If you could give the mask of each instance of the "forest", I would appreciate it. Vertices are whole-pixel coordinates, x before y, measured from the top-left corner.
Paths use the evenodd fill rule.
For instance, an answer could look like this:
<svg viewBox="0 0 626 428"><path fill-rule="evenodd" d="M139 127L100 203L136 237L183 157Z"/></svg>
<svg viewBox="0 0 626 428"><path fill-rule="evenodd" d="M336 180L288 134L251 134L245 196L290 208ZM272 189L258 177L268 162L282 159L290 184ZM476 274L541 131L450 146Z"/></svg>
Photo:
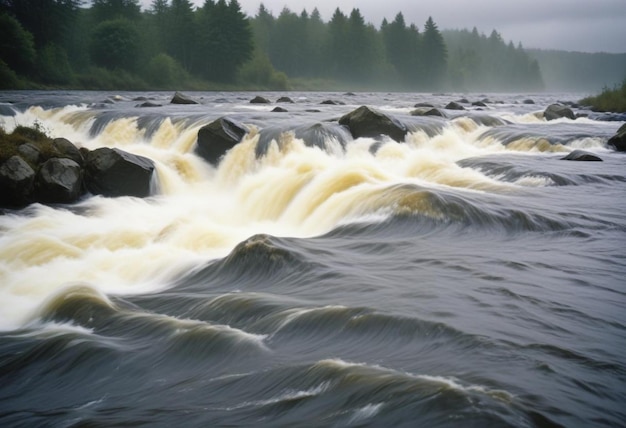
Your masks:
<svg viewBox="0 0 626 428"><path fill-rule="evenodd" d="M153 0L149 8L142 10L137 0L5 0L0 0L0 27L4 29L0 47L0 89L68 88L116 90L175 89L222 89L401 90L419 91L452 90L464 91L543 90L542 72L536 59L530 57L521 44L506 43L495 29L487 36L475 30L440 30L432 17L425 17L422 27L405 21L401 11L389 20L384 18L378 26L367 22L356 7L348 13L337 8L328 21L324 20L317 9L295 12L286 7L276 15L261 3L255 16L245 16L237 0L205 0L201 7L196 7L188 0Z"/></svg>

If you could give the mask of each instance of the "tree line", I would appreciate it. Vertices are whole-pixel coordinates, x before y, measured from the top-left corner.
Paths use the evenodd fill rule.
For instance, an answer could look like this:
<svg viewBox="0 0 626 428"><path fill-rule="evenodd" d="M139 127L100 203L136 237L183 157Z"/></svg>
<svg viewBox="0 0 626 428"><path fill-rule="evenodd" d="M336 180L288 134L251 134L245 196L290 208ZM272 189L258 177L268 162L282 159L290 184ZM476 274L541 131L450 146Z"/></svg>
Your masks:
<svg viewBox="0 0 626 428"><path fill-rule="evenodd" d="M255 16L246 17L237 0L205 0L202 6L196 7L188 0L153 0L149 8L142 10L138 0L92 0L89 7L84 7L83 0L0 0L0 28L4 29L0 47L0 87L11 88L23 86L24 80L50 86L102 89L171 89L175 88L204 89L228 88L283 89L318 84L317 89L348 88L404 90L473 89L500 83L502 87L538 88L541 84L541 75L537 64L527 56L521 46L506 45L496 31L488 38L475 32L441 32L433 19L427 18L421 31L415 24L406 22L401 12L391 21L383 20L378 28L367 22L356 7L348 15L338 8L326 23L316 8L310 14L306 9L297 14L286 7L276 17L261 3Z"/></svg>

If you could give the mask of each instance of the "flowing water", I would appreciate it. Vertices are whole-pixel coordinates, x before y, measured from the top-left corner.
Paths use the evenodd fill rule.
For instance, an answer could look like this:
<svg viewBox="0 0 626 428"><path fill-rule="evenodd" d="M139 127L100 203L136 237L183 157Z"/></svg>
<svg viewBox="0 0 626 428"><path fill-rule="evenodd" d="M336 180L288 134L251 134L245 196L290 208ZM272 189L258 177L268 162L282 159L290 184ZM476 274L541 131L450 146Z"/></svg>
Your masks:
<svg viewBox="0 0 626 428"><path fill-rule="evenodd" d="M194 93L201 105L169 105L169 93L25 92L0 92L0 123L5 129L37 123L51 135L66 137L82 148L115 147L154 159L158 175L156 194L147 199L88 197L73 205L45 206L37 204L0 215L0 426L153 426L418 426L611 427L626 426L626 158L605 145L622 123L584 118L546 122L537 114L553 101L578 99L572 94L491 94L487 109L470 108L446 118L408 116L415 103L427 101L442 106L460 95L360 93L356 94L302 93L264 94L273 100L284 94L294 99L285 113L271 113L275 105L250 104L250 93ZM362 105L372 106L408 124L412 131L401 144L384 137L354 139L333 120ZM246 124L252 131L213 168L193 153L197 132L204 125L225 115ZM576 148L599 155L604 162L570 162L559 159ZM137 108L139 95L165 105L154 108ZM320 105L329 97L346 105ZM537 104L521 102L530 96Z"/></svg>

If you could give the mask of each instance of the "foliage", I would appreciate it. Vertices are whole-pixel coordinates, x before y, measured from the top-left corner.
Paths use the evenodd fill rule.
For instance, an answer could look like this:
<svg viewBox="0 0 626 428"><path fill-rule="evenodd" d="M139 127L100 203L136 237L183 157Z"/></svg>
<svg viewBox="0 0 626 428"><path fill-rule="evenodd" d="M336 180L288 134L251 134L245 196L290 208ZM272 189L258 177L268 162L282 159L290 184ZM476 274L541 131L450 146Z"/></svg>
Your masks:
<svg viewBox="0 0 626 428"><path fill-rule="evenodd" d="M288 90L288 80L286 74L282 72L277 72L272 65L267 55L257 50L251 59L243 65L239 71L238 79L243 85L251 84L260 89L277 90Z"/></svg>
<svg viewBox="0 0 626 428"><path fill-rule="evenodd" d="M17 72L26 73L30 72L35 62L36 54L32 34L25 30L19 22L14 18L6 14L0 12L0 28L2 28L2 36L0 39L0 57L6 65Z"/></svg>
<svg viewBox="0 0 626 428"><path fill-rule="evenodd" d="M160 53L152 58L147 65L145 72L145 77L148 83L158 88L169 88L186 81L190 79L189 75L185 70L175 59L164 53Z"/></svg>
<svg viewBox="0 0 626 428"><path fill-rule="evenodd" d="M44 83L57 84L69 84L73 82L74 78L74 74L70 64L65 50L52 43L42 48L37 59L37 71L40 81Z"/></svg>
<svg viewBox="0 0 626 428"><path fill-rule="evenodd" d="M612 89L606 88L598 95L584 98L585 99L580 100L580 103L587 106L591 106L595 111L616 112L626 112L626 79L625 77L620 86L616 86Z"/></svg>
<svg viewBox="0 0 626 428"><path fill-rule="evenodd" d="M111 69L116 69L131 70L135 68L140 48L139 41L139 34L132 23L125 19L117 19L100 23L94 30L91 41L90 50L92 60L96 65Z"/></svg>
<svg viewBox="0 0 626 428"><path fill-rule="evenodd" d="M474 31L440 32L434 20L429 17L421 32L415 24L406 22L402 13L397 13L391 23L384 19L379 28L365 21L359 9L353 8L348 15L338 7L328 22L323 21L318 10L294 12L285 6L276 18L262 3L255 17L245 17L238 0L205 0L200 8L190 0L153 0L147 10L140 10L141 0L0 0L0 25L4 30L0 42L0 85L11 88L37 84L94 89L193 88L230 88L232 84L247 88L285 89L291 86L342 89L432 90L451 87L463 90L506 89L541 89L541 74L538 63L528 56L523 48L505 44L496 30L488 38Z"/></svg>

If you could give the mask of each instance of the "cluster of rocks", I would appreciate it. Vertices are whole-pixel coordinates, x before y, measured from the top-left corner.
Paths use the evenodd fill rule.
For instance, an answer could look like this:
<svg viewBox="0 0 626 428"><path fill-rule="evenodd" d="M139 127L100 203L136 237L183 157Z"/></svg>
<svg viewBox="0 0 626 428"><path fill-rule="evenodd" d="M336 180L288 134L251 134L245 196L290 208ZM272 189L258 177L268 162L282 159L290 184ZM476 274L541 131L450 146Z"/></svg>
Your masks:
<svg viewBox="0 0 626 428"><path fill-rule="evenodd" d="M19 208L35 202L50 204L62 204L76 202L87 194L109 196L128 196L143 197L148 196L152 193L155 165L150 159L125 152L116 148L100 148L92 151L84 148L79 149L67 139L58 138L23 142L0 158L0 207L11 208Z"/></svg>

